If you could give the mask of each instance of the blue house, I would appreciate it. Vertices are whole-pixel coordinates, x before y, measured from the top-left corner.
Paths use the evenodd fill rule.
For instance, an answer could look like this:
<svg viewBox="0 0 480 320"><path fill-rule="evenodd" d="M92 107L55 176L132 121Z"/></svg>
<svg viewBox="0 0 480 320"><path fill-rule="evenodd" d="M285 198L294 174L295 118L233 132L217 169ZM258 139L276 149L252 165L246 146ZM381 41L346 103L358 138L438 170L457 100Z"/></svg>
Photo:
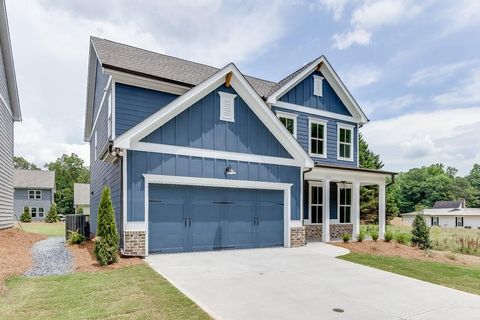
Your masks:
<svg viewBox="0 0 480 320"><path fill-rule="evenodd" d="M358 159L358 130L368 120L325 57L320 57L277 83L243 75L233 63L220 69L106 40L92 37L90 43L85 129L84 138L91 146L91 229L95 233L97 211L102 190L106 185L111 188L123 254L144 256L154 252L175 252L280 246L291 247L304 245L307 241L339 239L345 233L358 234L360 226L360 185L379 185L379 224L381 237L385 229L385 181L392 173L359 168Z"/></svg>

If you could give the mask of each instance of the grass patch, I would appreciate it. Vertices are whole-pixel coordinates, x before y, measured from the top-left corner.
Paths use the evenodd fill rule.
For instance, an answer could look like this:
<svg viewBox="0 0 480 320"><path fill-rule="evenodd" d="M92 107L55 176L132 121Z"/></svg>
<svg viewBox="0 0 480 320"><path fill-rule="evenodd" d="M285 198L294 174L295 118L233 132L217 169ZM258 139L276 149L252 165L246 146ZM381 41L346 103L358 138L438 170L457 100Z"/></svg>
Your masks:
<svg viewBox="0 0 480 320"><path fill-rule="evenodd" d="M480 295L480 268L470 267L434 262L429 262L403 258L382 256L359 253L352 253L337 258L357 263L398 274L425 281L444 286L476 294Z"/></svg>
<svg viewBox="0 0 480 320"><path fill-rule="evenodd" d="M104 319L108 318L123 319L210 319L208 315L167 281L146 265L138 265L110 271L78 273L69 275L28 278L21 276L11 278L7 280L7 292L0 297L0 313L2 318L14 320L19 319Z"/></svg>
<svg viewBox="0 0 480 320"><path fill-rule="evenodd" d="M52 223L36 222L30 223L21 223L21 227L26 232L38 234L48 236L65 236L65 223L63 222Z"/></svg>

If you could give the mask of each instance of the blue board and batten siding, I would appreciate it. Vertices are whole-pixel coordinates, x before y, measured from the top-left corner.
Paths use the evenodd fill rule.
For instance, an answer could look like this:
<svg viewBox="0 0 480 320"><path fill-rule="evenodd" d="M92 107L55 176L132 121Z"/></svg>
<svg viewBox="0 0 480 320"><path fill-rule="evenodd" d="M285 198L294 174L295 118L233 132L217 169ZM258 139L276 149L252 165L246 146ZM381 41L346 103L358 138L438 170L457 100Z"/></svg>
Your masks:
<svg viewBox="0 0 480 320"><path fill-rule="evenodd" d="M131 128L147 118L177 98L178 96L173 94L137 87L119 83L115 83L115 97L116 101L115 112L115 133L117 137L124 133Z"/></svg>
<svg viewBox="0 0 480 320"><path fill-rule="evenodd" d="M233 94L237 94L232 87L221 86L216 89L142 140L147 142L223 151L272 156L286 158L292 158L291 156L263 123L257 117L240 96L235 97L234 122L220 121L220 97L218 92L225 92Z"/></svg>
<svg viewBox="0 0 480 320"><path fill-rule="evenodd" d="M293 184L291 191L291 219L296 220L300 219L300 187L301 169L296 167L246 162L186 156L134 151L128 151L127 162L127 192L128 212L127 221L144 221L144 190L145 190L143 174L150 174L197 177L223 179L289 183ZM226 176L225 171L226 166L231 166L237 173L236 175Z"/></svg>

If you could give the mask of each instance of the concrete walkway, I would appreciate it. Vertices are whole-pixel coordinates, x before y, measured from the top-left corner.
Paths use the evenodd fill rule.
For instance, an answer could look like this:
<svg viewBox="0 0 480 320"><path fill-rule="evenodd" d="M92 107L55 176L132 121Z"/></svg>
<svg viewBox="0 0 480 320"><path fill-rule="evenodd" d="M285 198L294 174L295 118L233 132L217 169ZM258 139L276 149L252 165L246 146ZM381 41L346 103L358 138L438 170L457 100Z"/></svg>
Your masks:
<svg viewBox="0 0 480 320"><path fill-rule="evenodd" d="M419 319L423 320L436 319L480 319L480 296L474 295L333 258L333 256L346 253L344 249L321 243L311 243L307 246L300 248L276 248L178 254L150 255L146 260L156 270L216 319L382 319ZM336 312L332 309L339 309L344 312Z"/></svg>

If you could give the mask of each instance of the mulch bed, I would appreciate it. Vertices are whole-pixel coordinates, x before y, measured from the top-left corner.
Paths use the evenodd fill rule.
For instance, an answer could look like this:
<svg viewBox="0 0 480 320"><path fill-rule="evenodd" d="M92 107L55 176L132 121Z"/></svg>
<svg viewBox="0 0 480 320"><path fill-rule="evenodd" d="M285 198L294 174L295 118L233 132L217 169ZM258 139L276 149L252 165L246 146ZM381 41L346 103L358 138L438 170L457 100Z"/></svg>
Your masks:
<svg viewBox="0 0 480 320"><path fill-rule="evenodd" d="M376 241L378 242L370 241L362 241L364 242L334 243L332 244L348 249L352 252L359 253L363 253L384 256L393 256L424 261L444 263L480 267L480 257L460 254L455 254L448 252L431 250L423 251L416 247L413 247L392 242ZM450 257L456 257L453 259Z"/></svg>
<svg viewBox="0 0 480 320"><path fill-rule="evenodd" d="M31 268L32 264L31 248L35 242L45 239L47 238L41 235L29 233L23 231L15 228L12 228L4 230L0 230L0 292L5 291L4 280L10 276L22 274Z"/></svg>
<svg viewBox="0 0 480 320"><path fill-rule="evenodd" d="M74 272L90 272L103 271L117 269L133 265L143 264L144 262L141 258L135 257L119 257L118 263L106 266L101 266L96 260L94 253L94 245L93 241L89 241L84 244L74 245L70 245L69 247L74 258Z"/></svg>

